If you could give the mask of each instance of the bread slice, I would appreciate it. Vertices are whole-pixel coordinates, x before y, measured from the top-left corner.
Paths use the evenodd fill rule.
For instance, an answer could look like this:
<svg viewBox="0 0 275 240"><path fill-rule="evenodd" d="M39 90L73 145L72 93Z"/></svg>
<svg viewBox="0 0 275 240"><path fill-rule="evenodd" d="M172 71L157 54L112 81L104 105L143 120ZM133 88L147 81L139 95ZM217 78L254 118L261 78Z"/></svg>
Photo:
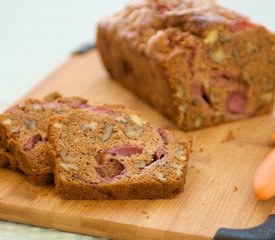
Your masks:
<svg viewBox="0 0 275 240"><path fill-rule="evenodd" d="M48 119L55 115L61 115L68 114L72 108L84 108L88 106L86 100L78 98L63 98L57 97L52 99L52 103L44 100L29 99L8 109L6 112L0 115L0 146L3 146L1 165L15 170L19 170L26 174L28 179L32 182L39 185L49 184L53 182L54 152L51 146L46 140L46 132L48 125Z"/></svg>
<svg viewBox="0 0 275 240"><path fill-rule="evenodd" d="M0 167L7 168L9 168L16 171L21 171L16 160L15 159L12 155L7 144L3 141L1 140L3 137L4 136L0 136L0 142L3 145L0 145ZM44 97L44 100L48 102L52 102L57 100L57 99L62 97L62 95L57 92L53 92L48 95ZM11 107L7 112L14 108L16 107Z"/></svg>
<svg viewBox="0 0 275 240"><path fill-rule="evenodd" d="M92 199L96 200L105 199L147 199L172 198L183 190L188 159L191 149L191 139L181 132L168 131L154 126L140 118L137 113L125 109L108 106L102 106L98 108L93 107L85 110L75 110L65 116L56 116L49 119L48 140L56 153L55 166L55 184L56 190L62 197L70 199Z"/></svg>

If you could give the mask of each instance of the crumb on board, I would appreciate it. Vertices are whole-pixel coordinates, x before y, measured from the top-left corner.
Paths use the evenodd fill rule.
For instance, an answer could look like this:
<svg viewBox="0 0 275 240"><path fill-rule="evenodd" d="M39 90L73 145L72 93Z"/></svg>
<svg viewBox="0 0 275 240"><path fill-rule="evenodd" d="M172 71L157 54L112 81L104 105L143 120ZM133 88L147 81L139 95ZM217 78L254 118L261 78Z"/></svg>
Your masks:
<svg viewBox="0 0 275 240"><path fill-rule="evenodd" d="M196 168L194 168L196 167L192 165L188 167L191 167L189 168L195 171L194 172L198 174L200 173L200 170ZM192 170L190 170L190 171L191 171Z"/></svg>
<svg viewBox="0 0 275 240"><path fill-rule="evenodd" d="M237 192L238 191L238 187L234 186L233 191L233 192Z"/></svg>
<svg viewBox="0 0 275 240"><path fill-rule="evenodd" d="M204 150L202 147L198 150L201 152L205 151Z"/></svg>
<svg viewBox="0 0 275 240"><path fill-rule="evenodd" d="M234 140L236 137L233 131L229 131L226 136L224 140L222 141L225 142L226 142Z"/></svg>
<svg viewBox="0 0 275 240"><path fill-rule="evenodd" d="M149 212L145 211L140 212L145 215L146 215L146 219L149 219L148 213Z"/></svg>

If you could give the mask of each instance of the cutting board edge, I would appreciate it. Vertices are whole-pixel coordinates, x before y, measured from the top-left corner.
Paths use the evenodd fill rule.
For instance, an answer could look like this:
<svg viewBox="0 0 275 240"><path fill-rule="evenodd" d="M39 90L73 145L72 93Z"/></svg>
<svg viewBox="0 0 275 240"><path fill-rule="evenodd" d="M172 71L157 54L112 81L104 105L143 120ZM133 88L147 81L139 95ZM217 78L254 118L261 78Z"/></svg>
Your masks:
<svg viewBox="0 0 275 240"><path fill-rule="evenodd" d="M35 209L31 212L29 212L27 207L23 207L4 203L0 201L0 220L9 221L17 223L46 228L54 229L74 233L82 234L97 237L105 237L122 240L183 240L181 239L190 240L210 240L212 237L193 235L175 232L156 229L148 227L138 226L122 223L116 223L106 220L92 218L86 219L83 217L78 217L74 215L63 214L57 213L52 214L52 211ZM77 223L68 223L68 219L75 219ZM13 211L15 214L11 214Z"/></svg>

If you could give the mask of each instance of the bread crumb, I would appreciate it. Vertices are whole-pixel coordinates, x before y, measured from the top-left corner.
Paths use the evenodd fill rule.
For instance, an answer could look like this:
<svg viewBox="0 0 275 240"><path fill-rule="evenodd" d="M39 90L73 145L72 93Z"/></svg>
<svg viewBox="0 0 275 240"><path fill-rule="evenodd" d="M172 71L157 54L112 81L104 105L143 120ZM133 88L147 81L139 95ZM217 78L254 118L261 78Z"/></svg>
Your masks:
<svg viewBox="0 0 275 240"><path fill-rule="evenodd" d="M237 192L238 191L238 187L234 186L233 191L233 192Z"/></svg>
<svg viewBox="0 0 275 240"><path fill-rule="evenodd" d="M205 150L202 148L200 148L199 151L202 152Z"/></svg>
<svg viewBox="0 0 275 240"><path fill-rule="evenodd" d="M236 138L234 132L233 131L229 131L227 134L226 138L222 141L225 142L226 142L234 140Z"/></svg>
<svg viewBox="0 0 275 240"><path fill-rule="evenodd" d="M149 216L147 214L149 213L146 211L142 211L141 213L145 215L146 215L146 219L149 219Z"/></svg>

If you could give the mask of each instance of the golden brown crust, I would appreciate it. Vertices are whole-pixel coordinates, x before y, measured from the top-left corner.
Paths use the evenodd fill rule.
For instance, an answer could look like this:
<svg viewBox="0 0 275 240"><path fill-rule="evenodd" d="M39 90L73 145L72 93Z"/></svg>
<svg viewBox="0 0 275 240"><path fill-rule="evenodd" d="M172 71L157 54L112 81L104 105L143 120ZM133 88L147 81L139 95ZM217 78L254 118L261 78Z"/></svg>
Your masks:
<svg viewBox="0 0 275 240"><path fill-rule="evenodd" d="M236 19L241 20L247 20L247 18L237 13L217 5L214 1L204 0L191 0L187 1L179 0L174 1L166 0L148 0L144 1L136 1L136 3L129 4L122 10L106 19L103 19L100 24L100 28L105 28L113 34L114 38L119 38L128 40L133 48L137 48L141 52L148 54L148 47L152 38L157 35L160 30L168 30L174 28L178 28L183 32L195 35L200 38L204 36L206 29L212 28L216 28L219 26L230 27Z"/></svg>

